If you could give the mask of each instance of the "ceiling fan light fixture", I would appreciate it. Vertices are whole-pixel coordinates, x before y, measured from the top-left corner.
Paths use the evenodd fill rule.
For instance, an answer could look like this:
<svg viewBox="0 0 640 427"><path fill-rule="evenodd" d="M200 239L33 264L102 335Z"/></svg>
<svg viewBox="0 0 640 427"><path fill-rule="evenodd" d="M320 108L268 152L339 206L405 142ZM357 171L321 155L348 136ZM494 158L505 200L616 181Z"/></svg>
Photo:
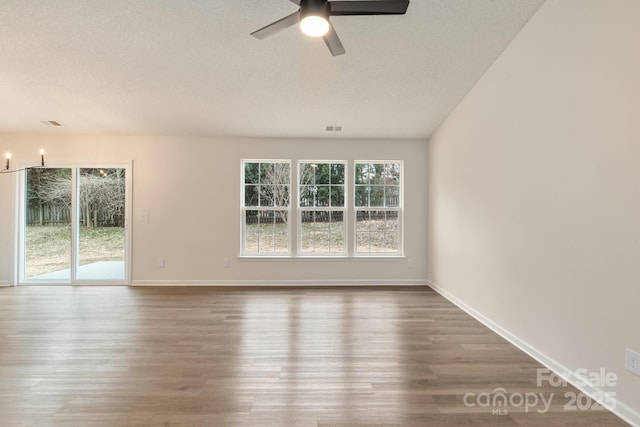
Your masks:
<svg viewBox="0 0 640 427"><path fill-rule="evenodd" d="M303 33L309 36L314 37L321 37L325 35L329 30L329 24L328 20L321 16L310 15L303 18L300 23L300 28Z"/></svg>
<svg viewBox="0 0 640 427"><path fill-rule="evenodd" d="M307 35L314 37L322 37L326 45L333 56L344 55L345 50L337 33L330 20L330 16L380 15L400 15L406 13L410 0L289 0L300 6L299 10L251 33L253 37L261 40L290 27L299 24L302 32Z"/></svg>
<svg viewBox="0 0 640 427"><path fill-rule="evenodd" d="M330 7L327 0L301 0L300 5L300 29L305 34L312 37L321 37L327 34L330 28L329 18L330 14Z"/></svg>

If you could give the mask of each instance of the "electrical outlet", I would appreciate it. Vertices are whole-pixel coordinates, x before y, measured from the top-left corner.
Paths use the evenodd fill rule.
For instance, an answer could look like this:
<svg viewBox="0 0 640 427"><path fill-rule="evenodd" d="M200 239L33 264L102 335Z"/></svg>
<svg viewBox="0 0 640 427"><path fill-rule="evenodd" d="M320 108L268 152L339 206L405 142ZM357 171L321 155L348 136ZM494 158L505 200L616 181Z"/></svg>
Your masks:
<svg viewBox="0 0 640 427"><path fill-rule="evenodd" d="M414 260L411 258L409 258L407 262L408 269L409 268L413 268L414 266Z"/></svg>
<svg viewBox="0 0 640 427"><path fill-rule="evenodd" d="M165 267L165 263L164 258L158 258L157 264L158 266L158 268L163 268Z"/></svg>
<svg viewBox="0 0 640 427"><path fill-rule="evenodd" d="M140 216L140 221L143 222L148 222L149 220L149 214L147 213L142 213Z"/></svg>
<svg viewBox="0 0 640 427"><path fill-rule="evenodd" d="M640 375L640 353L627 348L625 352L625 368L636 375Z"/></svg>
<svg viewBox="0 0 640 427"><path fill-rule="evenodd" d="M227 258L225 258L223 262L224 269L225 268L229 268L230 266L230 260Z"/></svg>

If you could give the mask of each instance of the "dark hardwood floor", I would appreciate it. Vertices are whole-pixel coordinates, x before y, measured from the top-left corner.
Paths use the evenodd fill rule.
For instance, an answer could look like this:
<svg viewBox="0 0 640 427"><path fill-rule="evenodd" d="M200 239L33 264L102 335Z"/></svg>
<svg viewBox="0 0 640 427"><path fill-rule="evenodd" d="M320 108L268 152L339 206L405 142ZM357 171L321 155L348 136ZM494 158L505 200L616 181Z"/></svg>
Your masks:
<svg viewBox="0 0 640 427"><path fill-rule="evenodd" d="M336 426L612 426L627 425L607 411L565 410L565 392L577 392L571 387L536 386L536 375L539 364L427 287L249 288L174 287L170 288L25 286L0 289L0 425L7 426ZM552 403L546 412L542 403L526 408L521 398L541 395ZM500 392L511 399L511 406L488 405Z"/></svg>

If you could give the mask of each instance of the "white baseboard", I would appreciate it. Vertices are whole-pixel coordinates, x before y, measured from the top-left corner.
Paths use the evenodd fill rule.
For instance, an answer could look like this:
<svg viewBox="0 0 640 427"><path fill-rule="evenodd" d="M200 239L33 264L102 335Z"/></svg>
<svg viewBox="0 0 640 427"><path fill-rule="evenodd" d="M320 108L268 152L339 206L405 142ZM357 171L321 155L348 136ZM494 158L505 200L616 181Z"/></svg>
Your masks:
<svg viewBox="0 0 640 427"><path fill-rule="evenodd" d="M131 286L262 286L266 287L277 286L427 286L426 280L361 280L356 280L229 280L225 281L221 280L135 280L131 282Z"/></svg>
<svg viewBox="0 0 640 427"><path fill-rule="evenodd" d="M8 287L12 286L12 283L8 281L0 281L0 287Z"/></svg>
<svg viewBox="0 0 640 427"><path fill-rule="evenodd" d="M501 326L490 319L483 315L431 281L427 280L427 285L435 291L493 331L518 348L533 358L560 377L564 379L583 393L598 402L597 397L603 396L603 390L593 386L584 378L567 368L563 365L527 343ZM636 427L640 427L640 413L624 403L617 400L615 407L612 412L626 422Z"/></svg>

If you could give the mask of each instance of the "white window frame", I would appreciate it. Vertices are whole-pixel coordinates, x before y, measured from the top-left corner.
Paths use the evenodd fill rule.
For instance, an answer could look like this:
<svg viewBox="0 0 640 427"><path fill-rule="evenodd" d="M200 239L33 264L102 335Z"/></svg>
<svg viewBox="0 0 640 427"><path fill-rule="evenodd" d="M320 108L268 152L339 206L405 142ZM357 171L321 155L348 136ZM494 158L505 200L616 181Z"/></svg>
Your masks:
<svg viewBox="0 0 640 427"><path fill-rule="evenodd" d="M403 224L404 202L404 162L399 160L355 160L352 167L353 179L353 201L350 207L352 209L353 257L400 257L404 256L404 228ZM361 206L356 206L357 200L357 186L362 184L357 184L356 173L356 169L359 164L398 164L400 168L399 175L399 201L398 206ZM358 251L358 229L357 216L359 211L373 211L396 212L398 225L397 238L398 240L397 251L384 251L380 252L362 251Z"/></svg>
<svg viewBox="0 0 640 427"><path fill-rule="evenodd" d="M344 160L298 160L296 171L297 192L296 203L297 233L296 252L299 257L346 257L348 253L349 240L348 233L349 228L348 197L348 190L349 186L348 175L349 168L348 161ZM301 178L301 167L305 164L327 164L331 165L340 164L344 166L343 184L335 184L343 186L343 201L342 206L300 206L302 189L305 185L300 182ZM330 212L342 211L343 225L343 249L339 252L303 252L303 233L302 228L303 224L302 217L304 212L316 212L319 211ZM330 188L332 183L328 183Z"/></svg>
<svg viewBox="0 0 640 427"><path fill-rule="evenodd" d="M400 160L331 160L327 159L317 160L279 159L241 159L240 166L240 183L241 187L240 204L240 258L317 258L397 258L404 257L404 162ZM344 207L339 207L300 207L300 166L306 163L345 164L344 189ZM245 180L245 167L246 163L285 163L289 165L289 178L288 187L289 195L288 206L245 206L246 187ZM356 169L358 164L399 164L398 206L356 206ZM345 241L343 251L339 253L302 253L302 211L320 211L343 211L343 221ZM287 245L287 252L248 252L246 247L247 239L247 214L248 210L261 210L286 211L287 217L286 237ZM397 216L397 250L391 251L358 251L358 211L396 212ZM291 224L294 217L296 222L295 227Z"/></svg>
<svg viewBox="0 0 640 427"><path fill-rule="evenodd" d="M291 244L291 228L292 208L294 197L294 187L292 184L293 173L291 165L292 161L289 159L243 159L241 162L241 225L241 256L248 257L289 257L292 255ZM248 184L245 183L245 165L249 163L268 164L280 163L289 165L289 179L288 183L289 191L289 195L288 206L261 206L259 201L257 206L245 206L245 191ZM270 211L276 212L281 211L286 211L287 215L286 237L287 245L287 252L261 252L259 244L260 240L260 236L258 235L258 252L249 252L246 247L247 239L246 221L247 217L247 211L255 211L253 210Z"/></svg>

